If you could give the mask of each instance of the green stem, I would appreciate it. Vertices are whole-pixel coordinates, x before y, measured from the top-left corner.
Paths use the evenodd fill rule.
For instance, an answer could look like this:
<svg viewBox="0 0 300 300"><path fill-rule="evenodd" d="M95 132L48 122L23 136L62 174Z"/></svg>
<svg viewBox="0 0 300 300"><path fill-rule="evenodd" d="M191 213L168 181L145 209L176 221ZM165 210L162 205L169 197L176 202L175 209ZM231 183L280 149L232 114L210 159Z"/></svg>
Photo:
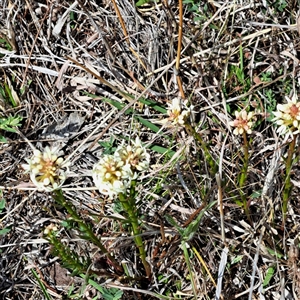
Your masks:
<svg viewBox="0 0 300 300"><path fill-rule="evenodd" d="M284 227L287 215L287 209L288 203L292 189L291 176L291 171L293 163L293 155L294 153L297 136L298 135L294 135L292 141L289 146L288 152L288 156L286 162L286 174L284 186L283 195L283 202L282 206L283 218L282 226Z"/></svg>
<svg viewBox="0 0 300 300"><path fill-rule="evenodd" d="M240 195L242 199L243 203L243 207L245 211L245 213L249 222L252 223L252 221L250 217L250 213L247 201L247 197L245 195L243 191L243 186L244 188L247 179L249 162L249 145L246 132L244 130L243 134L244 146L243 144L244 152L244 160L242 169L240 174L239 181Z"/></svg>
<svg viewBox="0 0 300 300"><path fill-rule="evenodd" d="M141 235L141 233L138 221L138 216L136 207L135 202L135 186L136 182L134 180L131 185L130 196L128 197L121 193L119 194L119 198L124 210L127 212L132 228L134 236L134 240L137 247L139 249L140 257L144 266L146 273L147 277L150 279L152 275L151 268L149 264L146 259L146 253Z"/></svg>
<svg viewBox="0 0 300 300"><path fill-rule="evenodd" d="M91 228L84 222L73 208L66 200L61 190L57 190L53 192L55 193L54 198L56 202L63 206L71 216L74 221L78 223L79 227L84 234L86 234L88 238L94 245L98 246L102 253L106 255L113 265L118 273L122 274L123 273L123 269L116 261L107 250L102 243L98 238L93 232Z"/></svg>
<svg viewBox="0 0 300 300"><path fill-rule="evenodd" d="M249 159L249 147L247 138L246 133L247 132L243 132L244 147L244 163L242 168L241 173L239 180L239 186L242 187L243 187L245 183L247 178Z"/></svg>
<svg viewBox="0 0 300 300"><path fill-rule="evenodd" d="M210 172L214 177L218 170L218 167L216 163L211 155L206 143L204 142L202 138L191 125L191 124L186 123L185 126L186 128L192 135L200 144L203 151L204 151L204 154L206 161L209 163L211 170Z"/></svg>
<svg viewBox="0 0 300 300"><path fill-rule="evenodd" d="M192 271L192 267L190 262L188 250L186 246L186 242L184 241L182 241L181 244L184 253L185 261L186 261L189 273L192 286L194 297L195 300L198 299L197 295L197 291L195 279Z"/></svg>
<svg viewBox="0 0 300 300"><path fill-rule="evenodd" d="M65 267L70 269L74 272L72 274L82 273L86 273L89 268L90 263L89 261L85 259L81 259L77 254L68 247L62 244L62 242L56 237L56 233L52 231L50 231L50 232L46 237L46 238L50 243L53 247L53 253L61 258L62 261Z"/></svg>

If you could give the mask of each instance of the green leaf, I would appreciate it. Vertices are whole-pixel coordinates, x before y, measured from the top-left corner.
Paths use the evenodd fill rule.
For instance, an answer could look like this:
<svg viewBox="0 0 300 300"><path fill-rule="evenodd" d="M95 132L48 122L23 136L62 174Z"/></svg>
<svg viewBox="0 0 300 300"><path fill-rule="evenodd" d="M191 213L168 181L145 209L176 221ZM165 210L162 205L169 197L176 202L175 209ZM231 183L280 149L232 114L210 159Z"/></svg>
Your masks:
<svg viewBox="0 0 300 300"><path fill-rule="evenodd" d="M161 146L155 145L151 146L148 148L160 154L162 154L168 156L171 158L176 152L174 151Z"/></svg>
<svg viewBox="0 0 300 300"><path fill-rule="evenodd" d="M280 259L283 257L283 254L282 254L277 251L272 250L274 249L267 248L268 252L272 255Z"/></svg>
<svg viewBox="0 0 300 300"><path fill-rule="evenodd" d="M5 228L1 230L0 231L0 235L4 235L11 231L11 229L9 228Z"/></svg>
<svg viewBox="0 0 300 300"><path fill-rule="evenodd" d="M183 4L195 4L193 2L195 1L193 0L183 0Z"/></svg>
<svg viewBox="0 0 300 300"><path fill-rule="evenodd" d="M135 116L135 120L136 119L143 125L148 128L152 131L156 133L160 130L160 128L149 121L139 116ZM103 100L108 103L109 103L115 107L119 110L122 110L125 105L116 101L110 99L104 98ZM126 113L124 114L131 114L135 113L135 110L131 108L130 108L124 112ZM151 103L153 104L154 102L143 100L143 103ZM159 106L155 107L158 108L158 107Z"/></svg>
<svg viewBox="0 0 300 300"><path fill-rule="evenodd" d="M88 281L88 283L101 293L102 297L106 300L117 300L121 299L123 295L123 291L116 288L105 288L101 286L93 280L89 278ZM83 274L79 274L82 278L86 278L87 277Z"/></svg>
<svg viewBox="0 0 300 300"><path fill-rule="evenodd" d="M121 299L121 298L123 294L124 293L120 290L116 288L112 288L106 289L108 288L103 288L103 293L102 295L105 300L116 300Z"/></svg>
<svg viewBox="0 0 300 300"><path fill-rule="evenodd" d="M44 284L39 277L37 273L34 269L30 269L32 273L38 282L39 285L43 293L47 300L51 300L53 299L48 292Z"/></svg>
<svg viewBox="0 0 300 300"><path fill-rule="evenodd" d="M179 226L176 222L170 215L166 214L165 217L168 223L169 223L177 229L177 230L180 234L181 235L183 236L184 232L184 229Z"/></svg>
<svg viewBox="0 0 300 300"><path fill-rule="evenodd" d="M117 101L111 100L113 99L103 98L104 101L111 104L112 105L118 109L118 110L122 110L125 106L126 105ZM124 114L128 114L132 112L134 110L130 108L124 112L126 113Z"/></svg>
<svg viewBox="0 0 300 300"><path fill-rule="evenodd" d="M74 284L73 282L69 289L67 294L70 298L71 297L72 293L74 290Z"/></svg>
<svg viewBox="0 0 300 300"><path fill-rule="evenodd" d="M138 7L141 6L150 2L152 0L140 0L135 4L137 8Z"/></svg>
<svg viewBox="0 0 300 300"><path fill-rule="evenodd" d="M160 130L160 128L149 121L141 117L137 116L136 119L138 119L140 123L146 127L147 127L152 131L156 133Z"/></svg>
<svg viewBox="0 0 300 300"><path fill-rule="evenodd" d="M5 47L6 47L7 50L12 51L13 50L12 46L8 43L8 41L2 38L0 38L0 44L1 44Z"/></svg>
<svg viewBox="0 0 300 300"><path fill-rule="evenodd" d="M188 241L191 240L199 228L200 222L206 211L210 209L211 207L215 205L217 201L213 201L203 209L201 211L195 220L190 223L184 231L183 234L183 239L184 241Z"/></svg>
<svg viewBox="0 0 300 300"><path fill-rule="evenodd" d="M114 145L115 140L114 137L111 136L109 141L98 141L98 142L104 149L103 154L108 154L110 155L114 153L116 149L116 147Z"/></svg>
<svg viewBox="0 0 300 300"><path fill-rule="evenodd" d="M2 129L11 132L16 132L16 130L12 127L18 126L22 125L21 124L22 117L18 116L9 116L11 117L4 118L0 118L0 129Z"/></svg>
<svg viewBox="0 0 300 300"><path fill-rule="evenodd" d="M230 264L232 265L237 263L241 261L243 257L242 255L238 255L240 256L236 256L235 259L234 257Z"/></svg>
<svg viewBox="0 0 300 300"><path fill-rule="evenodd" d="M59 224L62 226L66 228L67 229L69 229L76 228L76 224L74 220L72 218L68 218L70 219L64 220Z"/></svg>
<svg viewBox="0 0 300 300"><path fill-rule="evenodd" d="M5 207L6 203L6 202L4 198L0 199L0 214Z"/></svg>
<svg viewBox="0 0 300 300"><path fill-rule="evenodd" d="M72 12L71 10L70 14L69 18L70 16L70 21L74 21L75 19L75 14L73 10Z"/></svg>
<svg viewBox="0 0 300 300"><path fill-rule="evenodd" d="M135 110L132 108L128 108L124 113L125 115L132 114L133 114L135 119L137 120L143 125L148 128L152 131L156 133L159 132L160 128L149 121L137 115L140 114ZM139 99L140 102L147 105L147 106L151 107L157 111L161 113L165 113L168 111L167 110L158 105L157 102L151 100L145 99ZM125 104L119 102L108 98L102 98L105 102L110 104L119 110L122 110L125 106ZM95 97L95 95L88 93L83 93L91 97ZM169 140L168 136L163 135L165 138Z"/></svg>
<svg viewBox="0 0 300 300"><path fill-rule="evenodd" d="M167 113L167 110L163 107L162 107L155 101L147 99L141 98L140 97L139 102L140 102L152 108L158 112L165 114Z"/></svg>
<svg viewBox="0 0 300 300"><path fill-rule="evenodd" d="M0 135L0 142L3 143L7 143L7 139L4 137Z"/></svg>
<svg viewBox="0 0 300 300"><path fill-rule="evenodd" d="M0 128L6 131L15 133L17 131L15 129L8 127L4 125L1 125L0 123Z"/></svg>
<svg viewBox="0 0 300 300"><path fill-rule="evenodd" d="M269 267L266 273L266 275L263 282L263 288L264 288L268 285L269 285L270 282L275 272L276 268L274 266L270 266L272 267Z"/></svg>
<svg viewBox="0 0 300 300"><path fill-rule="evenodd" d="M4 83L4 87L7 94L10 102L13 107L16 107L17 105L17 104L12 94L11 90L8 85L9 84Z"/></svg>
<svg viewBox="0 0 300 300"><path fill-rule="evenodd" d="M250 196L251 200L252 199L260 198L262 193L262 190L257 190L259 191L254 191Z"/></svg>
<svg viewBox="0 0 300 300"><path fill-rule="evenodd" d="M16 117L8 117L8 125L13 127L16 126L20 126L21 124L20 122L22 121L22 117L18 116L14 116Z"/></svg>

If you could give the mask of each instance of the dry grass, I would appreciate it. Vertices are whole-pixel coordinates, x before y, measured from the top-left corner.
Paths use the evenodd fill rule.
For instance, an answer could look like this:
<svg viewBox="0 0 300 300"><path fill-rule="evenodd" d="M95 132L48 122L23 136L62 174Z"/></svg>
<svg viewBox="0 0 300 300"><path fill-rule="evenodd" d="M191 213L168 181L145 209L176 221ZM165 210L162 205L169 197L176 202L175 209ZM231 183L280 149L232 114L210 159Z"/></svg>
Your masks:
<svg viewBox="0 0 300 300"><path fill-rule="evenodd" d="M58 258L51 255L51 247L43 237L43 229L50 223L59 224L68 217L63 209L55 204L50 194L36 192L20 165L33 153L29 142L37 148L56 145L72 160L71 175L64 187L65 197L74 204L84 219L90 223L119 261L126 261L129 276L142 278L145 274L128 231L118 219L122 217L115 204L95 191L90 175L94 164L104 151L104 147L97 142L115 140L114 147L127 138L138 136L150 147L160 146L173 151L173 159L152 149L152 169L143 177L137 201L145 225L143 237L153 272L151 282L116 277L97 249L79 237L74 230L62 227L59 233L65 243L82 256L89 256L100 275L94 281L108 288L115 287L123 291L123 299L193 299L193 291L178 232L166 220L165 215L171 215L181 227L186 228L201 212L203 204L222 199L224 206L223 224L217 204L206 212L196 233L189 243L190 260L198 299L213 299L220 293L222 299L298 299L300 295L298 190L300 175L296 164L292 171L292 179L295 185L290 199L286 225L282 228L281 196L284 180L284 164L280 158L286 154L288 140L278 135L269 119L272 110L299 89L299 35L293 1L252 1L193 1L198 6L184 4L181 55L177 55L180 16L178 2L164 0L136 8L131 1L74 1L0 1L0 49L1 85L9 84L17 103L15 107L0 97L0 117L19 115L23 118L19 133L0 132L8 141L0 145L0 184L7 205L0 216L1 229L11 228L0 240L0 299L46 299L37 278L42 282L52 299L71 299L67 294L73 284L71 295L81 295L76 299L101 299L100 292L79 277L72 277L62 267ZM166 117L149 106L141 103L140 98L154 101L162 108L184 92L185 98L195 107L195 128L209 149L223 180L219 188L201 146L185 129L167 128L155 133L142 123L141 118L152 123ZM251 216L251 223L237 202L239 196L238 175L242 166L242 138L233 135L228 122L234 117L233 111L243 108L256 111L257 122L250 137L248 178L242 193L246 195ZM271 269L274 273L268 285L262 285ZM218 270L225 268L222 282L218 282ZM126 105L118 109L106 99Z"/></svg>

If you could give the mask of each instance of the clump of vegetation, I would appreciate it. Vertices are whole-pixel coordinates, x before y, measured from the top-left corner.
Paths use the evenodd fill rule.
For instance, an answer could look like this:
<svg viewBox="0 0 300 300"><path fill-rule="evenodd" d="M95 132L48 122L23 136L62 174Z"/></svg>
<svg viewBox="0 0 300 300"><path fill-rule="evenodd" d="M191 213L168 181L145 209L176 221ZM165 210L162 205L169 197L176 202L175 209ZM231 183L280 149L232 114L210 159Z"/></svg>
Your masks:
<svg viewBox="0 0 300 300"><path fill-rule="evenodd" d="M6 23L0 33L0 61L3 77L0 87L0 179L1 299L203 299L296 299L300 297L298 256L299 248L298 228L299 220L298 192L300 177L297 167L299 161L300 103L298 99L299 77L297 72L296 21L292 6L286 1L265 2L260 5L210 2L199 0L118 2L114 0L100 3L78 0L71 4L66 1L44 4L28 1L26 7L18 3L0 3L0 16Z"/></svg>

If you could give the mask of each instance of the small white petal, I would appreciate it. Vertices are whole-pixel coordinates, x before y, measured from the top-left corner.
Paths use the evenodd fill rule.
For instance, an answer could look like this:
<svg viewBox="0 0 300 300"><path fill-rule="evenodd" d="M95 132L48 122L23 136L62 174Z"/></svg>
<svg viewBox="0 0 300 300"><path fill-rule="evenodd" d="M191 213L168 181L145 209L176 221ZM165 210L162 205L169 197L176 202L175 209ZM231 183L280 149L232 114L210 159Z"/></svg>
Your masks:
<svg viewBox="0 0 300 300"><path fill-rule="evenodd" d="M276 111L272 113L276 116L276 117L281 118L283 114L283 113L279 111Z"/></svg>
<svg viewBox="0 0 300 300"><path fill-rule="evenodd" d="M49 185L50 183L50 179L49 178L45 178L43 181L44 186L45 185Z"/></svg>
<svg viewBox="0 0 300 300"><path fill-rule="evenodd" d="M285 105L279 104L277 106L277 110L280 111L284 111L285 109ZM275 112L274 111L274 113L275 113ZM280 112L279 111L279 113L280 113Z"/></svg>
<svg viewBox="0 0 300 300"><path fill-rule="evenodd" d="M233 132L233 134L238 135L239 135L239 129L236 127Z"/></svg>
<svg viewBox="0 0 300 300"><path fill-rule="evenodd" d="M35 149L33 153L35 157L36 156L41 156L41 152L39 150Z"/></svg>
<svg viewBox="0 0 300 300"><path fill-rule="evenodd" d="M244 120L247 120L247 112L246 111L242 111L240 115L242 116L240 117Z"/></svg>

